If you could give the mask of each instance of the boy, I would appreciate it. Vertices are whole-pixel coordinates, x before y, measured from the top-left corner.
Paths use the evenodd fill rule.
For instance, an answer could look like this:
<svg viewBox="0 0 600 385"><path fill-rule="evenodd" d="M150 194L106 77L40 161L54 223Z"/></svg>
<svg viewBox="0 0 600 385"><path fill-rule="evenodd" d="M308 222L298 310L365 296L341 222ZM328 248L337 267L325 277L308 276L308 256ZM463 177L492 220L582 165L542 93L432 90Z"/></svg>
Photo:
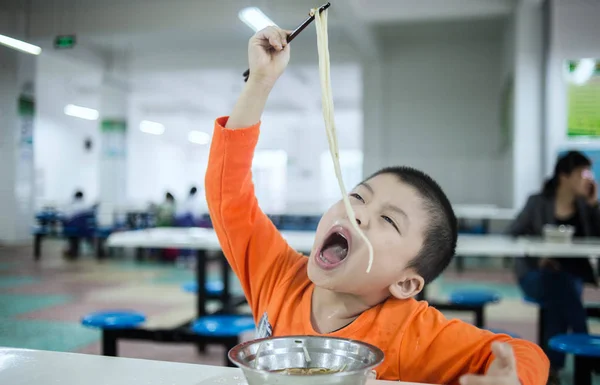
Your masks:
<svg viewBox="0 0 600 385"><path fill-rule="evenodd" d="M258 139L260 118L270 91L289 61L290 49L286 42L287 32L270 26L253 36L249 44L250 77L229 118L221 118L216 121L206 177L206 191L211 217L225 255L239 278L258 325L258 337L285 335L325 335L363 340L384 350L385 360L376 370L379 379L441 384L484 385L541 385L546 383L549 365L541 349L531 343L488 332L456 320L447 320L436 310L412 298L448 265L454 253L457 238L456 221L450 204L439 186L426 175L414 169L398 167L381 170L351 191L350 196L359 224L373 245L374 260L371 272L367 274L368 250L349 223L342 203L337 203L325 213L319 224L312 252L308 259L291 249L264 213L259 209L252 184L251 167L254 149Z"/></svg>

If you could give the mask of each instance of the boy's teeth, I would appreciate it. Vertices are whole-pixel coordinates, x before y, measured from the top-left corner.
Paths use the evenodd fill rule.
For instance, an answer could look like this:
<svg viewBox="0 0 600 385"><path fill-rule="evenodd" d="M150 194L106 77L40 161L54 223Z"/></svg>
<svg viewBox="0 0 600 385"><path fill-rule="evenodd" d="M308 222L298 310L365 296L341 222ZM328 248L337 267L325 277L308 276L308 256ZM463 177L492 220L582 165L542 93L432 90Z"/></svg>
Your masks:
<svg viewBox="0 0 600 385"><path fill-rule="evenodd" d="M321 252L319 255L319 258L324 262L330 264L332 264L332 262L325 258Z"/></svg>

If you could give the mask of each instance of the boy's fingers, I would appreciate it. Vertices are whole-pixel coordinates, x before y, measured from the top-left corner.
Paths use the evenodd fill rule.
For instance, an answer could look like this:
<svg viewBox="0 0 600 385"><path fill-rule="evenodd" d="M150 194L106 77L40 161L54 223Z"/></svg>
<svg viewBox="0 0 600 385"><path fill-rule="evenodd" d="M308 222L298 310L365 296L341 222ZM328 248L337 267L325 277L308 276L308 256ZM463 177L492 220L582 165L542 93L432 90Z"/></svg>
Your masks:
<svg viewBox="0 0 600 385"><path fill-rule="evenodd" d="M279 29L278 31L281 38L281 42L283 47L287 46L288 42L287 41L287 37L289 34L288 32L282 29Z"/></svg>
<svg viewBox="0 0 600 385"><path fill-rule="evenodd" d="M281 42L279 31L274 27L267 27L257 32L255 36L258 40L263 42L264 46L268 47L272 47L278 50L284 49Z"/></svg>
<svg viewBox="0 0 600 385"><path fill-rule="evenodd" d="M279 36L270 36L269 39L270 46L279 51L283 49L280 38L277 37Z"/></svg>
<svg viewBox="0 0 600 385"><path fill-rule="evenodd" d="M492 351L501 367L513 369L516 368L516 361L513 350L511 345L507 343L494 342L491 347Z"/></svg>

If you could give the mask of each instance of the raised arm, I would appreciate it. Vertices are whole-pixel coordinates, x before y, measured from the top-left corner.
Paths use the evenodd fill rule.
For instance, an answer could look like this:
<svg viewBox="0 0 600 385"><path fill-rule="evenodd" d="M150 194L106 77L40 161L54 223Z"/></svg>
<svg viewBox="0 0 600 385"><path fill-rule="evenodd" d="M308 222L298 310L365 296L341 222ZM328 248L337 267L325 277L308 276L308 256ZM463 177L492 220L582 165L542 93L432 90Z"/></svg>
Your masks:
<svg viewBox="0 0 600 385"><path fill-rule="evenodd" d="M276 28L267 28L253 36L249 44L249 57L251 76L237 102L230 118L221 118L216 120L205 180L207 202L214 227L225 255L242 284L244 291L255 316L262 306L267 302L278 283L292 264L302 257L290 248L266 215L260 209L255 195L251 171L253 156L259 133L259 122L268 96L275 82L285 68L289 60L289 47L286 42L286 32Z"/></svg>
<svg viewBox="0 0 600 385"><path fill-rule="evenodd" d="M268 27L254 35L249 42L248 53L250 76L242 93L239 98L227 123L225 128L234 129L245 128L257 124L260 120L269 94L278 79L286 68L290 58L290 47L287 42L287 32L275 27Z"/></svg>

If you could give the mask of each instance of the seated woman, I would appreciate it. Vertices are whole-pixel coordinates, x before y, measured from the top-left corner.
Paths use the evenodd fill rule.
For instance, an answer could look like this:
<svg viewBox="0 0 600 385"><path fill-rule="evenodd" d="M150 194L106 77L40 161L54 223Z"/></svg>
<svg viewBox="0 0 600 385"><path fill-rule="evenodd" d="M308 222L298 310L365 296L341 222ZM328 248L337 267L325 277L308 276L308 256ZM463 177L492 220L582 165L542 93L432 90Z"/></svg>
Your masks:
<svg viewBox="0 0 600 385"><path fill-rule="evenodd" d="M560 157L556 165L553 177L547 181L541 193L530 196L525 207L511 225L508 232L515 236L541 236L545 224L572 226L575 230L574 237L600 237L600 211L598 207L597 186L591 171L591 161L580 152L572 151ZM597 284L595 275L588 258L566 258L539 259L527 257L516 261L516 271L519 284L524 294L540 303L545 308L545 335L541 347L546 347L548 339L556 335L566 333L570 330L575 333L587 333L586 313L582 300L583 283ZM554 374L564 366L564 355L546 349Z"/></svg>

